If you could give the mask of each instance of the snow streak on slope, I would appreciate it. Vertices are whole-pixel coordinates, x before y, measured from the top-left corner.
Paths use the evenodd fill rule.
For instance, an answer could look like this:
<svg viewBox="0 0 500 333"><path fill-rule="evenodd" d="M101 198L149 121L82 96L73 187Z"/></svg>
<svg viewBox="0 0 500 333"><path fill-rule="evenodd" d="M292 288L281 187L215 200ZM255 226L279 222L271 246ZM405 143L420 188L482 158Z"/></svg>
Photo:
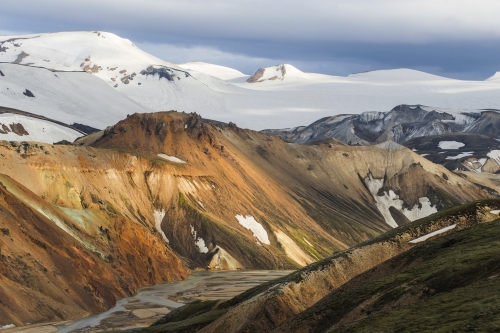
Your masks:
<svg viewBox="0 0 500 333"><path fill-rule="evenodd" d="M166 213L165 210L161 209L163 210L154 210L153 215L154 215L155 223L156 230L159 232L166 243L169 243L169 241L165 234L161 228L161 224Z"/></svg>
<svg viewBox="0 0 500 333"><path fill-rule="evenodd" d="M267 232L266 231L262 225L256 221L254 217L250 215L245 216L237 214L236 217L240 225L241 225L252 232L255 237L261 242L265 244L270 245L270 243Z"/></svg>
<svg viewBox="0 0 500 333"><path fill-rule="evenodd" d="M197 232L191 224L191 233L194 239L195 243L195 244L198 248L200 253L204 253L205 255L209 251L203 238L197 236Z"/></svg>
<svg viewBox="0 0 500 333"><path fill-rule="evenodd" d="M174 156L170 156L165 154L157 154L157 156L161 158L169 161L174 163L178 163L182 164L186 163L186 162Z"/></svg>
<svg viewBox="0 0 500 333"><path fill-rule="evenodd" d="M410 241L410 243L417 243L425 241L430 238L443 233L450 230L454 229L456 226L456 224L453 224L453 225L440 229L425 235L416 239Z"/></svg>

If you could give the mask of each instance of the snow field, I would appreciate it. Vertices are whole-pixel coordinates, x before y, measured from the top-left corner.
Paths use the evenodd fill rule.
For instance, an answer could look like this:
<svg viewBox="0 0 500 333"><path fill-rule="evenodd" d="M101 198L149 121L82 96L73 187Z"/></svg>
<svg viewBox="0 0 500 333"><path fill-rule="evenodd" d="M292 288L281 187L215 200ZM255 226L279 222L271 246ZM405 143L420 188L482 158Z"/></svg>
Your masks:
<svg viewBox="0 0 500 333"><path fill-rule="evenodd" d="M200 62L188 62L190 63L179 64L178 66L182 68L191 70L207 74L216 78L223 80L230 80L241 77L246 77L246 75L241 72L234 69L222 66Z"/></svg>
<svg viewBox="0 0 500 333"><path fill-rule="evenodd" d="M176 157L167 155L165 154L157 154L157 156L161 158L169 161L175 163L183 164L186 163L186 162Z"/></svg>
<svg viewBox="0 0 500 333"><path fill-rule="evenodd" d="M48 121L30 117L14 114L0 114L0 130L7 128L8 133L0 133L0 140L15 141L33 141L47 143L51 144L62 140L66 140L72 142L77 138L85 135L67 127ZM13 132L10 125L20 123L29 134L19 135Z"/></svg>
<svg viewBox="0 0 500 333"><path fill-rule="evenodd" d="M270 246L270 242L266 231L262 225L256 221L254 217L250 215L244 216L239 214L235 216L239 223L241 225L245 228L251 231L256 238L262 243Z"/></svg>
<svg viewBox="0 0 500 333"><path fill-rule="evenodd" d="M446 159L449 160L454 160L469 156L470 156L475 152L471 151L473 152L464 152L459 154L455 156L447 156Z"/></svg>
<svg viewBox="0 0 500 333"><path fill-rule="evenodd" d="M454 141L441 141L440 143L439 141L438 147L441 149L458 149L464 146L465 146L465 144L460 142Z"/></svg>
<svg viewBox="0 0 500 333"><path fill-rule="evenodd" d="M191 225L190 224L191 231L191 235L192 233L195 243L195 244L198 248L200 253L208 253L209 250L208 249L206 246L205 242L201 237L197 237L197 233L193 226Z"/></svg>
<svg viewBox="0 0 500 333"><path fill-rule="evenodd" d="M492 150L486 155L491 159L492 159L497 163L500 165L500 150Z"/></svg>
<svg viewBox="0 0 500 333"><path fill-rule="evenodd" d="M437 208L432 206L430 200L425 197L419 198L419 202L422 207L420 209L418 205L416 205L411 209L403 208L404 201L398 198L400 197L391 190L384 192L383 196L378 195L379 190L383 187L384 179L375 179L370 173L364 180L366 185L375 201L376 206L388 225L394 228L398 227L398 225L394 219L389 209L391 207L395 208L406 216L411 221L422 218L437 212Z"/></svg>
<svg viewBox="0 0 500 333"><path fill-rule="evenodd" d="M0 326L0 330L4 330L16 327L16 325L12 324L7 324L9 325Z"/></svg>
<svg viewBox="0 0 500 333"><path fill-rule="evenodd" d="M468 163L473 170L477 173L481 173L482 171L482 169L485 164L487 160L487 158L480 158L482 159L471 161L468 162Z"/></svg>
<svg viewBox="0 0 500 333"><path fill-rule="evenodd" d="M153 215L154 215L155 223L156 230L158 231L166 243L169 243L169 241L165 234L161 228L161 224L165 215L166 215L166 211L164 210L154 210Z"/></svg>
<svg viewBox="0 0 500 333"><path fill-rule="evenodd" d="M456 226L456 224L453 224L453 225L443 228L425 235L418 238L410 241L409 243L415 244L421 242L425 241L430 238L443 233L450 230L454 229Z"/></svg>

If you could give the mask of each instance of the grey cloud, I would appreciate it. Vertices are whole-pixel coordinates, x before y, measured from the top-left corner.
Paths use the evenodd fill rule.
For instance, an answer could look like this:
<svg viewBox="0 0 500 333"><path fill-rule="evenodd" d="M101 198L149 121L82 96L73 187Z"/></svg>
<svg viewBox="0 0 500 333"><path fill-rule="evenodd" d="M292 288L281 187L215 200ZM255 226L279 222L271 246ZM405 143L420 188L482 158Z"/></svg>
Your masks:
<svg viewBox="0 0 500 333"><path fill-rule="evenodd" d="M306 1L288 0L241 0L237 1L223 0L121 0L88 0L84 1L48 0L2 0L2 12L4 17L25 17L35 21L44 21L46 25L55 21L69 23L75 26L112 27L119 30L137 30L148 33L161 31L167 35L172 34L188 37L198 36L207 37L300 41L308 40L327 41L392 42L420 43L439 40L469 40L500 37L500 27L496 15L500 10L500 2L491 0L466 1L462 0L378 0L339 0L335 1L313 0Z"/></svg>
<svg viewBox="0 0 500 333"><path fill-rule="evenodd" d="M85 0L3 0L0 15L0 31L40 32L78 30L99 30L112 32L129 39L154 54L168 61L180 62L199 60L235 68L249 74L259 67L288 62L305 71L340 75L369 70L400 67L407 67L431 72L435 74L465 79L484 79L500 69L500 62L497 58L500 50L500 23L496 16L500 8L498 0L455 1L443 0L338 0L334 1L314 0L307 1L287 0L264 1L260 0L141 0Z"/></svg>

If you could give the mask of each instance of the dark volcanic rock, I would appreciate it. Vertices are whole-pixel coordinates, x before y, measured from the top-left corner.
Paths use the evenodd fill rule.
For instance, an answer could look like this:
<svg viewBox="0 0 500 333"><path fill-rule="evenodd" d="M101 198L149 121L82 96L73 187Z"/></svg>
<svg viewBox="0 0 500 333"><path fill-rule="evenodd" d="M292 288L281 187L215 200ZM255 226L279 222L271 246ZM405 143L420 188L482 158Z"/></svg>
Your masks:
<svg viewBox="0 0 500 333"><path fill-rule="evenodd" d="M351 145L366 145L379 143L389 140L401 143L414 138L464 132L472 132L493 137L500 137L500 113L496 110L478 110L478 112L462 112L458 110L451 111L435 109L419 105L400 105L387 112L370 111L355 115L339 115L323 118L307 126L302 126L291 129L277 129L263 130L267 134L277 136L287 142L306 143L332 138Z"/></svg>
<svg viewBox="0 0 500 333"><path fill-rule="evenodd" d="M99 132L100 130L96 128L86 125L77 123L73 123L71 126L81 131L86 133L87 134L96 133L94 132Z"/></svg>
<svg viewBox="0 0 500 333"><path fill-rule="evenodd" d="M28 97L34 97L32 98L36 97L34 95L30 90L26 89L25 93L24 91L23 94L24 95Z"/></svg>

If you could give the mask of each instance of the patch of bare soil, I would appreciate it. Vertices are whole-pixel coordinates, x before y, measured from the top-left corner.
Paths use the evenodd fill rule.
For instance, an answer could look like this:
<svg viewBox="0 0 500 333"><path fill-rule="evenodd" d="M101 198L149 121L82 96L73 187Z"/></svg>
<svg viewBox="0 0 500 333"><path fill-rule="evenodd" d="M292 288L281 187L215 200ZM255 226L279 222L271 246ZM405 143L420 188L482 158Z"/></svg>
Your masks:
<svg viewBox="0 0 500 333"><path fill-rule="evenodd" d="M18 56L14 62L12 63L16 64L20 64L23 60L25 58L29 56L29 54L28 54L23 51L18 55Z"/></svg>

